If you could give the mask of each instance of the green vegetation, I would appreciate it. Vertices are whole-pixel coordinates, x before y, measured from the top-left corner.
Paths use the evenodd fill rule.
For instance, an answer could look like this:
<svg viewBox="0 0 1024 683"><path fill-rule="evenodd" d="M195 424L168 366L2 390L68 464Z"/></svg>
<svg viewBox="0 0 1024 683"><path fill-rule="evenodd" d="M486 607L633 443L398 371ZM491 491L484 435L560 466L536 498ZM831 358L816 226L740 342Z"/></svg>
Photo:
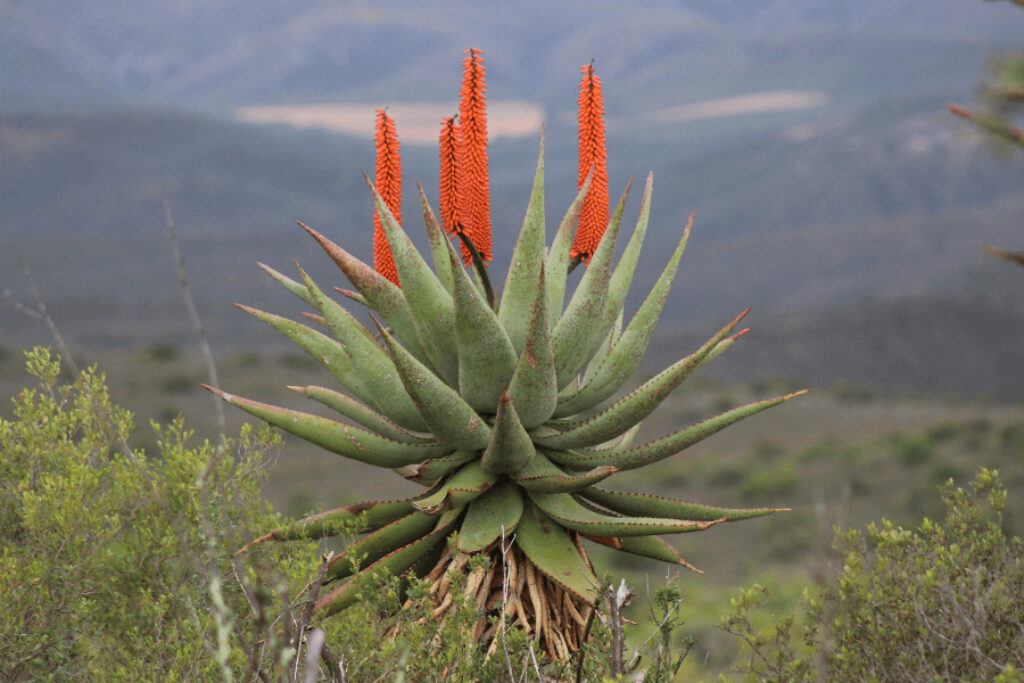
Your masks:
<svg viewBox="0 0 1024 683"><path fill-rule="evenodd" d="M152 454L122 446L134 428L132 414L110 402L103 375L89 369L74 384L60 384L60 364L44 349L27 353L27 367L39 386L22 390L14 399L14 420L0 420L0 659L0 680L210 680L219 678L216 614L232 614L240 628L248 629L257 624L242 590L251 591L259 578L273 577L283 594L300 595L303 584L291 577L306 577L311 554L268 554L258 563L240 564L231 559L235 548L253 532L270 528L280 521L261 495L267 453L276 447L279 439L267 428L244 427L238 437L217 445L195 442L180 420L163 427L153 424L158 448ZM248 667L248 657L236 642L224 651L223 666L241 676ZM270 610L280 601L272 594L266 598ZM213 609L213 586L220 609Z"/></svg>
<svg viewBox="0 0 1024 683"><path fill-rule="evenodd" d="M811 594L798 618L803 630L802 643L794 637L794 616L777 619L767 628L755 625L754 613L765 603L765 591L760 585L744 591L732 601L733 611L724 622L724 629L743 640L748 646L734 670L754 680L803 681L834 680L912 681L987 680L1024 682L1024 538L1006 534L1003 515L1008 494L997 472L982 468L966 490L948 481L942 489L946 515L941 523L925 518L916 529L906 529L887 520L867 526L866 534L854 529L838 532L836 547L842 558L842 567Z"/></svg>
<svg viewBox="0 0 1024 683"><path fill-rule="evenodd" d="M794 451L776 438L754 442L744 459L758 465L720 488L723 493L760 480L778 482L799 471L796 487L788 494L795 508L752 535L723 540L748 547L756 561L710 585L690 573L664 586L637 573L634 564L615 564L634 587L650 585L628 608L626 657L653 681L668 681L680 655L688 653L675 680L705 679L735 666L738 677L801 680L903 679L878 672L917 671L946 662L948 676L979 666L985 677L1018 680L1009 665L1022 669L1018 625L1024 614L1024 556L1021 538L1009 536L1020 513L1019 491L1022 483L1019 454L1024 445L1024 420L975 419L942 419L921 430L855 441L823 440ZM0 653L0 679L31 680L48 677L81 680L220 680L227 669L239 681L255 677L250 651L257 652L256 667L272 679L286 678L281 661L296 662L281 626L288 613L296 624L318 564L315 545L268 546L240 559L232 554L245 541L282 523L259 491L278 439L267 429L245 428L222 449L194 439L181 422L135 431L131 414L111 402L101 374L92 369L72 383L62 383L58 364L45 350L28 353L28 369L39 385L17 393L11 418L0 426ZM452 609L441 627L417 598L430 588L421 581L382 576L361 585L358 604L323 625L330 656L345 665L347 680L427 680L444 670L451 681L502 680L511 671L530 680L572 680L576 670L546 663L516 627L508 625L503 647L488 659L469 640L479 614L456 586ZM859 525L877 514L879 500L890 499L889 513L910 521L935 511L935 481L944 467L967 473L978 456L1004 469L1002 479L984 469L967 491L945 484L945 521L888 522L838 534L838 570L815 566L823 555L812 493L828 467L835 482L854 475L847 514ZM584 658L584 680L599 681L610 674L611 631L596 619ZM703 489L733 466L711 451L693 461L684 488ZM884 469L886 462L903 470L899 484L910 492L900 504ZM123 449L120 437L136 444L139 432L152 431L153 450ZM900 462L907 442L931 453L930 459ZM727 629L745 635L761 654L714 625L722 618ZM735 596L735 584L754 580L761 585ZM942 641L960 644L936 659ZM933 628L921 628L922 614Z"/></svg>

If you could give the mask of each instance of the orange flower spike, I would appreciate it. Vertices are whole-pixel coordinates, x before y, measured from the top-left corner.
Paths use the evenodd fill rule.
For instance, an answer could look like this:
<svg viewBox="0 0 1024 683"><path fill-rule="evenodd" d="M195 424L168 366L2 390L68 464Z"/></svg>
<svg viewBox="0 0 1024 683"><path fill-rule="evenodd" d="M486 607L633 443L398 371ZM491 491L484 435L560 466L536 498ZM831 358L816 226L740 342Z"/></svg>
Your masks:
<svg viewBox="0 0 1024 683"><path fill-rule="evenodd" d="M578 188L582 186L593 165L594 176L579 216L577 230L571 253L572 257L581 256L587 263L596 249L609 222L609 202L607 160L603 98L600 79L595 75L592 63L581 67L582 75L579 98L578 126Z"/></svg>
<svg viewBox="0 0 1024 683"><path fill-rule="evenodd" d="M459 105L458 188L460 193L459 210L460 222L485 261L492 261L492 243L490 213L485 90L485 71L480 50L471 48L465 52L463 80ZM469 262L468 254L465 249L462 256Z"/></svg>
<svg viewBox="0 0 1024 683"><path fill-rule="evenodd" d="M400 147L394 120L386 115L386 110L377 110L375 141L376 145L376 160L375 183L377 190L397 221L401 223L401 166ZM382 228L380 217L375 209L374 214L374 233L373 238L374 266L376 270L398 286L399 282L398 274L388 242Z"/></svg>
<svg viewBox="0 0 1024 683"><path fill-rule="evenodd" d="M449 236L454 236L459 229L458 216L459 197L458 190L458 127L455 122L456 116L451 116L442 120L439 144L440 153L439 192L440 215L442 224Z"/></svg>

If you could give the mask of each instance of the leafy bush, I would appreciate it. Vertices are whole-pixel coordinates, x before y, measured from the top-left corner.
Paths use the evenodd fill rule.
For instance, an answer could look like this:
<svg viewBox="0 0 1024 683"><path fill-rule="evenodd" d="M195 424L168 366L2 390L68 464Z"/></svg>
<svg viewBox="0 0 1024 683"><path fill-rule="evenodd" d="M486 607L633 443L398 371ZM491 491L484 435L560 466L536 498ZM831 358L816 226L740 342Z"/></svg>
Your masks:
<svg viewBox="0 0 1024 683"><path fill-rule="evenodd" d="M208 442L194 445L180 420L156 430L159 453L132 451L126 445L133 427L132 414L110 402L102 374L90 369L71 385L59 385L60 365L45 349L28 352L27 370L40 382L38 388L22 390L14 399L14 420L0 420L0 622L0 680L215 680L227 674L242 676L252 665L239 640L220 648L216 614L245 630L259 625L241 586L247 585L251 602L257 587L271 576L281 595L298 595L303 585L286 577L305 576L316 570L276 550L262 557L259 565L234 563L232 552L255 532L271 529L280 522L260 493L265 455L277 445L277 437L267 428L244 427L239 437L216 447ZM272 594L265 599L268 611L278 607ZM294 557L316 556L309 550Z"/></svg>
<svg viewBox="0 0 1024 683"><path fill-rule="evenodd" d="M895 444L896 456L904 465L917 465L927 461L931 458L933 454L931 445L926 438L919 436L907 434L901 434Z"/></svg>
<svg viewBox="0 0 1024 683"><path fill-rule="evenodd" d="M857 529L838 533L836 549L845 557L841 570L810 599L803 615L805 648L792 641L792 618L781 619L771 630L755 628L750 614L765 601L758 587L744 592L733 603L733 611L723 627L749 644L749 653L735 669L761 680L869 680L873 681L976 680L1024 681L1024 539L1004 533L1002 515L1007 495L996 472L982 468L967 491L947 482L942 492L947 514L942 524L925 518L917 530L902 529L888 521L867 526L867 538Z"/></svg>

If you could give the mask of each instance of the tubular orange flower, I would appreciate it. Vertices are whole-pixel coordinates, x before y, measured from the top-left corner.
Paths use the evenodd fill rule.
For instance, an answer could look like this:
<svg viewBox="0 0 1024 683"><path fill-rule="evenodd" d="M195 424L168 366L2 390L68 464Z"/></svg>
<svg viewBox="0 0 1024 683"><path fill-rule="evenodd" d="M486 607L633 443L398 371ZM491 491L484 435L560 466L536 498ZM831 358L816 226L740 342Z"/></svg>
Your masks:
<svg viewBox="0 0 1024 683"><path fill-rule="evenodd" d="M596 248L609 222L609 198L603 98L600 79L594 74L593 63L581 67L582 77L579 96L578 129L578 188L582 186L593 165L594 176L580 213L576 235L571 253L572 257L581 257L588 263Z"/></svg>
<svg viewBox="0 0 1024 683"><path fill-rule="evenodd" d="M480 50L471 48L465 52L463 82L460 94L458 159L459 221L485 261L492 260L492 244L490 214L485 89L485 71ZM462 253L468 264L466 250Z"/></svg>
<svg viewBox="0 0 1024 683"><path fill-rule="evenodd" d="M455 122L456 116L451 116L442 120L439 144L440 167L439 178L439 194L440 216L443 227L449 236L453 236L462 229L458 221L458 161L457 157L458 143L458 127Z"/></svg>
<svg viewBox="0 0 1024 683"><path fill-rule="evenodd" d="M401 223L401 166L400 147L394 120L386 115L386 110L381 109L377 112L375 141L377 150L376 157L375 186L377 190L397 221ZM375 269L395 284L399 285L399 279L390 248L382 228L380 217L375 209L373 244Z"/></svg>

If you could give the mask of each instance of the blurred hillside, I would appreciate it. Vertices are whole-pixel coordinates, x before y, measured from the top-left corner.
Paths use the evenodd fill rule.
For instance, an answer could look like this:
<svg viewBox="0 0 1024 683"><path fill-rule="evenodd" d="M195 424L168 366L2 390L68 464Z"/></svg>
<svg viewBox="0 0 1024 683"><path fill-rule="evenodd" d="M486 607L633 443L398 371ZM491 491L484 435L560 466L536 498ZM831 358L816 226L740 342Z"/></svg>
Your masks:
<svg viewBox="0 0 1024 683"><path fill-rule="evenodd" d="M726 376L792 375L819 386L850 377L879 388L1019 398L1021 354L1015 347L1024 314L1011 272L983 258L979 244L1015 244L1019 238L1024 161L999 158L970 128L944 112L947 100L968 101L990 53L1015 45L1024 28L1024 14L1000 3L894 0L660 2L632 8L611 3L516 3L514 10L454 1L436 9L403 0L379 3L153 2L0 3L0 143L0 287L26 301L17 259L28 262L59 324L77 349L127 349L160 342L192 344L164 234L162 201L172 202L195 296L219 354L239 347L280 348L284 342L228 304L241 301L285 313L298 310L253 265L258 260L288 272L295 257L323 284L344 284L329 261L292 224L297 218L317 228L368 260L371 212L360 172L373 168L370 139L237 122L236 111L244 106L456 102L462 48L485 47L491 99L527 101L545 111L549 234L576 189L574 110L578 66L595 58L607 97L612 191L655 170L652 230L632 301L639 303L690 210L697 210L697 227L649 361L652 367L735 312L754 305L747 355L722 359L717 371ZM490 151L498 280L522 218L537 145L532 136L495 140ZM414 182L436 197L436 151L407 143L403 151L406 183L405 222L422 245ZM0 308L0 346L49 343L45 331L8 308ZM639 192L626 213L635 217Z"/></svg>
<svg viewBox="0 0 1024 683"><path fill-rule="evenodd" d="M306 98L344 97L374 101L454 97L459 67L452 55L472 45L487 49L492 89L512 97L564 102L575 82L575 67L596 57L606 78L617 83L619 109L627 102L640 109L657 99L666 105L757 88L776 88L781 66L799 69L799 78L784 78L785 87L821 87L838 83L862 96L902 90L908 73L953 81L958 70L968 75L971 64L957 64L956 46L988 49L1019 35L1019 20L1012 8L944 0L922 3L911 0L727 0L711 4L691 0L661 1L629 6L607 1L552 4L530 0L503 7L458 0L437 6L404 0L368 3L302 0L284 5L263 0L166 1L144 0L127 5L113 0L92 0L71 5L55 0L0 4L0 43L4 61L14 67L3 71L0 88L39 99L150 98L167 104L204 103L212 107ZM940 63L923 47L929 43L947 55Z"/></svg>

